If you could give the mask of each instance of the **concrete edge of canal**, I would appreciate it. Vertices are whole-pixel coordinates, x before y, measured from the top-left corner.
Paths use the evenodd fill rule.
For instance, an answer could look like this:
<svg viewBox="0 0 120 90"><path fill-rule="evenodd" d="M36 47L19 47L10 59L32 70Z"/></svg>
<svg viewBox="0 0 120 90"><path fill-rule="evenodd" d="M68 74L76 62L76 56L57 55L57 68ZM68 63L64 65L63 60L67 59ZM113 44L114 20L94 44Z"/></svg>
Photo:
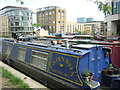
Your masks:
<svg viewBox="0 0 120 90"><path fill-rule="evenodd" d="M11 67L5 64L1 61L0 62L0 66L12 73L14 76L18 77L30 86L30 88L42 88L47 89L47 87L34 80L27 76L18 71ZM1 80L0 82L2 82ZM0 86L2 86L1 84Z"/></svg>

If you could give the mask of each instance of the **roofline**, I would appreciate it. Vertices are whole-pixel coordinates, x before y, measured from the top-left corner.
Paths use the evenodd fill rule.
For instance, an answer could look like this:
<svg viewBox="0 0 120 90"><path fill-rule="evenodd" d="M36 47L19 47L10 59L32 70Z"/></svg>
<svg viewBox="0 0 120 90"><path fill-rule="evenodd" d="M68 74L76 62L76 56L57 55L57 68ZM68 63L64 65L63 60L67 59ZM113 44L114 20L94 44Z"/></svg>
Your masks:
<svg viewBox="0 0 120 90"><path fill-rule="evenodd" d="M48 7L37 8L37 10L43 11L44 10L56 9L60 9L60 7L56 6L46 6Z"/></svg>
<svg viewBox="0 0 120 90"><path fill-rule="evenodd" d="M12 6L6 6L1 9L0 10L3 10L7 8L26 8L28 7L24 7Z"/></svg>

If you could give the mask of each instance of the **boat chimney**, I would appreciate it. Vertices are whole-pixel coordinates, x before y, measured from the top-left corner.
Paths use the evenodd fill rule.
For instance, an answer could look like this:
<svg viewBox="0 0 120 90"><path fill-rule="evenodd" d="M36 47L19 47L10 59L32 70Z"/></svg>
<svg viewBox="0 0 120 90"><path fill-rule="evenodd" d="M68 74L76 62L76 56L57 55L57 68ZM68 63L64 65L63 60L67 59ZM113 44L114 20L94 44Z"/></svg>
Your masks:
<svg viewBox="0 0 120 90"><path fill-rule="evenodd" d="M67 50L69 48L68 39L65 39L65 46Z"/></svg>

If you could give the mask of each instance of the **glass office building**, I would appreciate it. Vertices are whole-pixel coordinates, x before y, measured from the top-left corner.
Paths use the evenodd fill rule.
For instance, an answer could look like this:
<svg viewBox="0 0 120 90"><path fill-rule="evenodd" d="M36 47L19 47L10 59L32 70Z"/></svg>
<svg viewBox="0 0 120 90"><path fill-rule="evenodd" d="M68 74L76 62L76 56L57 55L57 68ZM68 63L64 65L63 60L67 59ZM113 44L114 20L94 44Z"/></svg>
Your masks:
<svg viewBox="0 0 120 90"><path fill-rule="evenodd" d="M32 27L33 16L33 12L29 9L25 7L8 6L5 7L1 9L0 10L0 18L2 18L6 16L7 16L7 22L8 24L6 26L4 25L3 24L5 20L5 17L4 19L0 19L1 24L1 28L2 26L3 28L0 29L2 32L4 27L5 28L7 27L8 28L8 32L7 32L8 34L7 35L11 36L12 33L15 32L19 35L29 35L33 32Z"/></svg>
<svg viewBox="0 0 120 90"><path fill-rule="evenodd" d="M77 23L87 23L95 21L94 20L94 18L92 17L87 18L83 17L79 18L77 18Z"/></svg>
<svg viewBox="0 0 120 90"><path fill-rule="evenodd" d="M112 4L112 15L116 14L120 14L120 0L118 1L113 1Z"/></svg>
<svg viewBox="0 0 120 90"><path fill-rule="evenodd" d="M112 7L112 13L109 15L105 17L105 21L107 26L107 33L108 37L110 35L120 35L120 0L113 0L115 1L112 0L108 2L108 0L106 0L106 3Z"/></svg>

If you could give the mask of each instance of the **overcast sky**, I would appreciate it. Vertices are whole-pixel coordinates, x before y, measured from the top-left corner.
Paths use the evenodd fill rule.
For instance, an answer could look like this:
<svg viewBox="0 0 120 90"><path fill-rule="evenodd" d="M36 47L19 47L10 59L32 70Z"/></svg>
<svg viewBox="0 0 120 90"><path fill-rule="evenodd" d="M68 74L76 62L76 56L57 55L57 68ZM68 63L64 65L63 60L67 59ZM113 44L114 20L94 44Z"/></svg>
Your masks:
<svg viewBox="0 0 120 90"><path fill-rule="evenodd" d="M13 6L17 6L26 7L30 9L35 12L36 12L37 7L38 8L50 6L58 6L63 9L66 9L67 19L67 21L72 22L77 22L77 18L80 17L92 17L96 19L94 20L100 21L104 20L104 14L98 10L97 5L94 4L94 3L87 0L24 0L24 4L22 5L19 4L21 3L16 3L16 0L0 0L0 8L2 8L9 5Z"/></svg>

